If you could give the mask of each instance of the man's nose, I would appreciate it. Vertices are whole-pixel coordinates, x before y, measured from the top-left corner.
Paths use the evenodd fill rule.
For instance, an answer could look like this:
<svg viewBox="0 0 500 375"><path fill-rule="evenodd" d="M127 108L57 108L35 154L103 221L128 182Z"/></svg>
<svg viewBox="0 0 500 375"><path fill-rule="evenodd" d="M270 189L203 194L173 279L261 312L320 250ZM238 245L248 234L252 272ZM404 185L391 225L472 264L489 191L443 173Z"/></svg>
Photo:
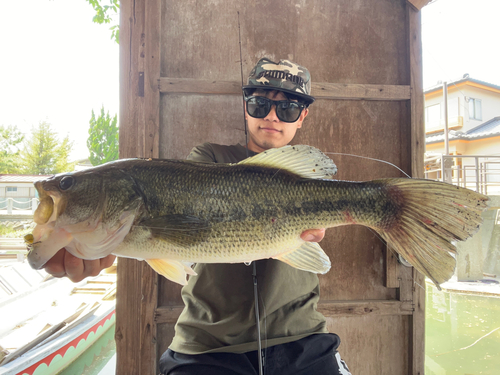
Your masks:
<svg viewBox="0 0 500 375"><path fill-rule="evenodd" d="M266 115L265 120L271 121L274 122L278 122L280 121L278 117L277 118L276 110L276 106L273 104L271 107L271 109L267 116Z"/></svg>

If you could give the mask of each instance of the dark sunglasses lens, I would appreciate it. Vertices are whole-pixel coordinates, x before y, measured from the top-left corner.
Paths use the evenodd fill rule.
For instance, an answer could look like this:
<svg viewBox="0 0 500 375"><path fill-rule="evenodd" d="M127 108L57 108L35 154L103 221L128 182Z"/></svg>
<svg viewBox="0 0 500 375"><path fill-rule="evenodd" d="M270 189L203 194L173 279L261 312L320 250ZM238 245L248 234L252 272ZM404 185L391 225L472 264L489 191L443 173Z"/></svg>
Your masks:
<svg viewBox="0 0 500 375"><path fill-rule="evenodd" d="M257 118L263 118L267 116L270 111L271 105L269 100L262 100L266 98L259 98L253 97L255 98L250 98L247 102L247 111L250 116Z"/></svg>
<svg viewBox="0 0 500 375"><path fill-rule="evenodd" d="M280 120L286 122L293 122L297 121L302 111L302 109L299 105L298 103L292 102L282 102L278 105L277 110L277 115Z"/></svg>

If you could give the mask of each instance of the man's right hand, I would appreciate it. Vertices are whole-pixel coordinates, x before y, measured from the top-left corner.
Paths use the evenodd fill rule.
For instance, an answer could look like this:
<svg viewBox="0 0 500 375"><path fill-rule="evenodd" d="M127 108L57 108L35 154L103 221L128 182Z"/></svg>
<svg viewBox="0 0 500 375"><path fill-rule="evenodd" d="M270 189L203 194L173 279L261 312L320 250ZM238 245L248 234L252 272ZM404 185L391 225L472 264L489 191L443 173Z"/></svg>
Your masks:
<svg viewBox="0 0 500 375"><path fill-rule="evenodd" d="M84 260L74 256L63 248L56 253L44 266L45 271L55 277L62 277L67 276L72 282L78 282L89 276L97 276L102 270L111 266L116 258L114 255L109 255L103 258L95 260Z"/></svg>

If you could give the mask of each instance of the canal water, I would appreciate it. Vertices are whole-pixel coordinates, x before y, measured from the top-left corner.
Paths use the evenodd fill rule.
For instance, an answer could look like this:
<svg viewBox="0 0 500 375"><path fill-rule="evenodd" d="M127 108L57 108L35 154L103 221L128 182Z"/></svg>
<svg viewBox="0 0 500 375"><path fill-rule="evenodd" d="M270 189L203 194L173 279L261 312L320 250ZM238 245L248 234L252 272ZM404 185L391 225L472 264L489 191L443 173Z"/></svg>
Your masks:
<svg viewBox="0 0 500 375"><path fill-rule="evenodd" d="M116 347L114 338L116 325L114 323L103 336L102 336L67 368L58 374L60 375L115 375L116 363Z"/></svg>
<svg viewBox="0 0 500 375"><path fill-rule="evenodd" d="M433 284L426 283L426 290L425 371L425 375L447 375L451 374L468 375L500 375L500 295L491 296L443 291L438 291Z"/></svg>

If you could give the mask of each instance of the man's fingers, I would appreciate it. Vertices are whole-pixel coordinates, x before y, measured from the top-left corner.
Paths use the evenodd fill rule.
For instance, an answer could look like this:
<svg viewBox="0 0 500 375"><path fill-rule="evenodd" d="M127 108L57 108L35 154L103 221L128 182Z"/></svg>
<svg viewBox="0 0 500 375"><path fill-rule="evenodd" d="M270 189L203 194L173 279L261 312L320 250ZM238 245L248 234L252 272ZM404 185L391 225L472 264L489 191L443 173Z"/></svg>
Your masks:
<svg viewBox="0 0 500 375"><path fill-rule="evenodd" d="M74 256L63 248L56 253L44 266L46 272L56 277L62 277L67 276L72 282L78 282L89 276L97 276L103 269L111 266L116 258L114 255L109 255L101 259L91 260L84 260Z"/></svg>
<svg viewBox="0 0 500 375"><path fill-rule="evenodd" d="M109 255L105 257L100 259L100 264L101 270L112 266L116 258L117 257L113 255Z"/></svg>
<svg viewBox="0 0 500 375"><path fill-rule="evenodd" d="M64 277L66 274L64 263L64 259L66 251L64 248L63 248L56 253L44 266L45 271L55 277Z"/></svg>
<svg viewBox="0 0 500 375"><path fill-rule="evenodd" d="M83 260L74 256L70 253L66 251L64 258L64 265L67 275L70 280L74 282L78 282L82 280L86 277L84 274L85 268Z"/></svg>

